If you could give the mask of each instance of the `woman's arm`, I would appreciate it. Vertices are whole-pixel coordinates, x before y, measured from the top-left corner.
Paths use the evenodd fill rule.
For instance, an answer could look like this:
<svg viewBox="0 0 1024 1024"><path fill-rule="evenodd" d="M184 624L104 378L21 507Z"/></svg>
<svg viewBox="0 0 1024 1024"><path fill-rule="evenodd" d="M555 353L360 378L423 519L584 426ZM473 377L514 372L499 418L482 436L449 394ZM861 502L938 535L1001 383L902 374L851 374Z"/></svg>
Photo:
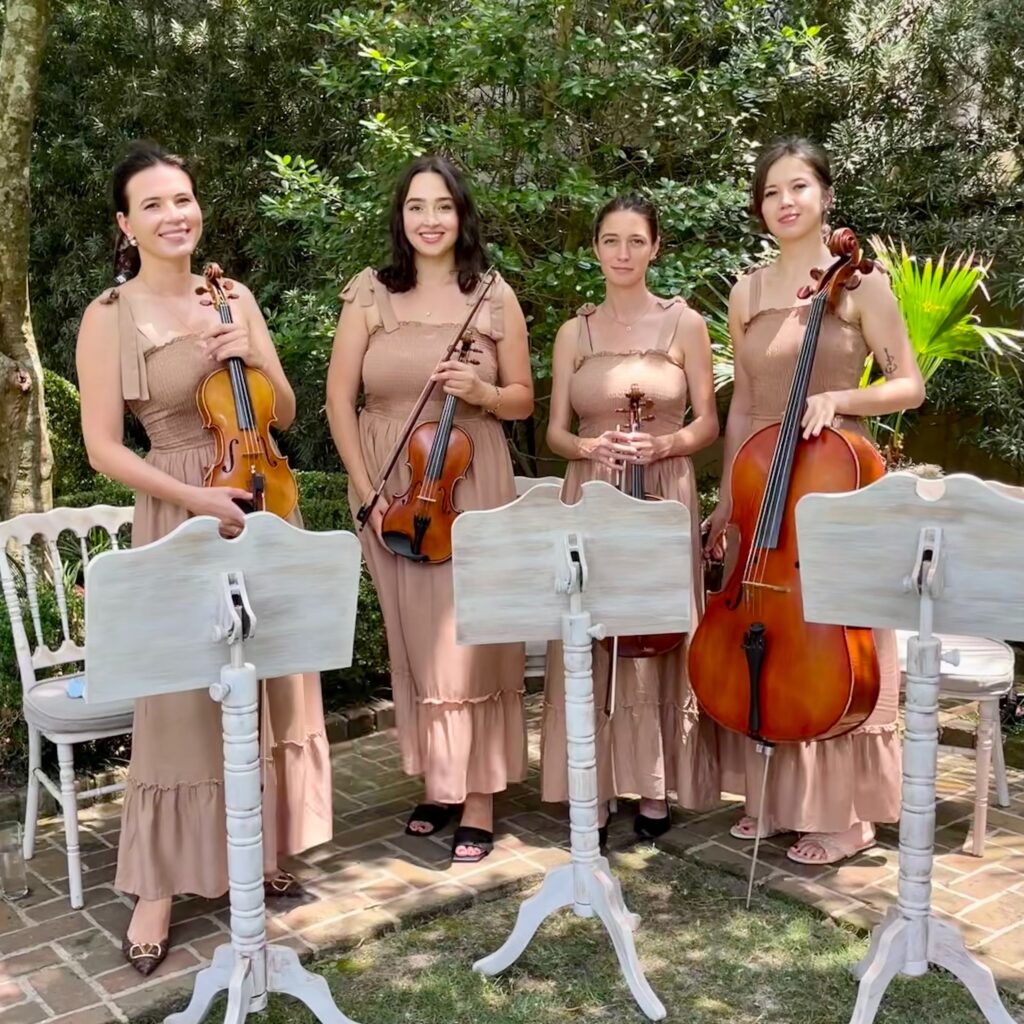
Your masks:
<svg viewBox="0 0 1024 1024"><path fill-rule="evenodd" d="M685 309L679 319L669 352L683 364L693 417L690 422L674 433L654 438L654 459L675 456L689 456L712 444L720 434L712 369L712 353L710 339L704 319L695 310Z"/></svg>
<svg viewBox="0 0 1024 1024"><path fill-rule="evenodd" d="M336 448L360 503L364 503L373 494L374 486L365 465L358 429L357 402L361 387L362 365L369 339L369 329L364 309L355 302L346 302L342 309L335 333L326 386L326 410L331 432Z"/></svg>
<svg viewBox="0 0 1024 1024"><path fill-rule="evenodd" d="M805 437L816 435L838 415L857 417L878 416L919 407L925 398L924 383L909 340L903 318L885 275L881 273L862 275L861 284L851 295L864 338L884 376L882 381L869 387L829 392L809 398L803 424Z"/></svg>
<svg viewBox="0 0 1024 1024"><path fill-rule="evenodd" d="M233 502L234 498L250 499L249 493L233 488L205 488L187 484L155 467L123 444L124 405L121 392L117 306L96 300L86 310L80 326L76 349L76 362L79 381L83 438L91 466L97 471L134 489L198 514L215 515L224 523L240 527L244 524L244 515Z"/></svg>

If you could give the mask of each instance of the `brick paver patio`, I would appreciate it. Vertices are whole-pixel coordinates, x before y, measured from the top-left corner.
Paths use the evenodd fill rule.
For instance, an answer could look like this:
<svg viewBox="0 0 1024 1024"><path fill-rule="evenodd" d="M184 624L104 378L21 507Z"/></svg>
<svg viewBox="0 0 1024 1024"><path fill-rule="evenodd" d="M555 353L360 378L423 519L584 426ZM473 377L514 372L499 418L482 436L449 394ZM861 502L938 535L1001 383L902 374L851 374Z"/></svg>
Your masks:
<svg viewBox="0 0 1024 1024"><path fill-rule="evenodd" d="M269 911L269 936L304 953L357 942L440 905L459 906L494 888L536 880L548 866L566 860L566 816L538 799L536 729L534 722L531 776L500 800L501 829L495 853L480 865L449 866L450 829L439 839L414 839L403 835L404 817L420 793L418 783L402 776L392 731L337 744L334 753L336 839L291 865L318 899ZM196 972L227 937L227 900L182 899L174 905L172 951L160 969L145 981L122 961L118 946L131 912L131 902L112 888L121 805L114 803L91 807L82 814L86 904L82 911L70 911L59 820L45 823L37 856L30 863L30 896L14 904L0 901L0 1024L33 1024L44 1021L90 1024L121 1021L186 999ZM973 762L961 756L942 756L934 902L938 911L955 919L970 947L988 962L1006 988L1024 993L1024 772L1010 771L1011 808L990 810L988 843L983 860L963 853L973 806ZM895 827L881 830L881 846L839 867L802 867L785 859L786 836L765 843L759 880L768 887L813 904L823 911L864 928L875 924L895 898L897 867ZM747 869L751 846L727 835L737 807L725 806L705 815L676 814L677 823L661 843L673 852L734 871ZM630 842L632 808L626 807L611 826L612 847Z"/></svg>

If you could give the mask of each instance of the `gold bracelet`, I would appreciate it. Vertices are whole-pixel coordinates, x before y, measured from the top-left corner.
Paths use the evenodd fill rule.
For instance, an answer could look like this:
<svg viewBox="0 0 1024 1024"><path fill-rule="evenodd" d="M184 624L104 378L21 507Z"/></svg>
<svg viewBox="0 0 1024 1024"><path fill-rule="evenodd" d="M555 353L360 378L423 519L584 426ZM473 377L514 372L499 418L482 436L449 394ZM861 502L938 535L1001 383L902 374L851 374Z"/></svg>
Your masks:
<svg viewBox="0 0 1024 1024"><path fill-rule="evenodd" d="M495 401L493 406L488 410L491 414L500 419L499 413L502 397L501 390L497 385L493 385L495 392Z"/></svg>

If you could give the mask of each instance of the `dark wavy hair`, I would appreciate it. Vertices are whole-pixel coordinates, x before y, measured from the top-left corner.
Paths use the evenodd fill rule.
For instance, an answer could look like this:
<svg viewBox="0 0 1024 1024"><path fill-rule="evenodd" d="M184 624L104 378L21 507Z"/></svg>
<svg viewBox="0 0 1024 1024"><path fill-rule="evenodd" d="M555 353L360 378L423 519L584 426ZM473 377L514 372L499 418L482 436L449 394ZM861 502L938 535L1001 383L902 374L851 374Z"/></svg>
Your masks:
<svg viewBox="0 0 1024 1024"><path fill-rule="evenodd" d="M435 173L443 178L454 201L459 227L454 253L460 291L467 294L475 288L489 264L481 235L481 221L466 178L454 163L441 155L427 155L417 159L406 167L397 183L390 212L391 262L378 271L378 277L391 292L405 292L411 290L416 283L415 252L405 232L404 223L404 206L413 177L421 173Z"/></svg>
<svg viewBox="0 0 1024 1024"><path fill-rule="evenodd" d="M787 136L775 140L767 144L760 150L755 165L751 194L751 210L763 228L768 229L762 214L762 209L768 174L772 166L779 160L787 156L795 156L807 163L823 188L831 190L833 182L829 157L825 149L816 143L806 138L795 136Z"/></svg>
<svg viewBox="0 0 1024 1024"><path fill-rule="evenodd" d="M193 193L197 195L196 180L186 161L181 157L169 152L155 142L148 140L136 140L130 144L125 154L112 171L112 198L115 211L127 215L129 211L127 188L129 182L136 174L153 166L164 165L179 169L187 175L192 185ZM114 257L114 271L116 283L121 284L137 275L140 268L140 256L137 248L130 245L124 232L117 228Z"/></svg>
<svg viewBox="0 0 1024 1024"><path fill-rule="evenodd" d="M615 196L601 207L595 218L593 229L593 241L597 243L603 222L609 215L616 212L625 211L638 213L646 219L650 232L652 244L659 240L659 217L656 207L650 201L635 193Z"/></svg>

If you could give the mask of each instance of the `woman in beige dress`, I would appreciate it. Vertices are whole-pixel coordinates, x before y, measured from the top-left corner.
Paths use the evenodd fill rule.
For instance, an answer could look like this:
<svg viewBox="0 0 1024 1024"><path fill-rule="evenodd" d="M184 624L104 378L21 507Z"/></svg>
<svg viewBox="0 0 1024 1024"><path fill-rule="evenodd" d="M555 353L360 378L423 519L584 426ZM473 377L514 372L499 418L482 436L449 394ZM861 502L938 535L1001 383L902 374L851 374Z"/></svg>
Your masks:
<svg viewBox="0 0 1024 1024"><path fill-rule="evenodd" d="M515 498L513 469L501 421L529 417L533 402L526 323L513 291L498 276L474 319L475 362L440 361L479 295L487 265L475 206L463 176L449 160L430 155L411 163L398 182L391 214L391 263L380 270L365 269L346 285L327 382L327 412L337 449L348 473L353 512L365 505L420 393L431 377L438 383L419 420L437 420L446 395L458 397L455 422L470 435L475 449L471 467L454 492L454 504L462 510L495 508ZM382 519L390 499L408 487L409 471L401 457L361 537L364 556L377 590L386 628L398 736L405 773L424 777L425 797L408 818L406 833L426 837L442 829L454 813L462 815L452 843L454 861L477 861L488 855L493 845L493 795L527 775L526 740L523 710L524 658L522 644L458 646L455 641L451 563L417 563L390 552L380 537Z"/></svg>
<svg viewBox="0 0 1024 1024"><path fill-rule="evenodd" d="M753 189L753 211L779 244L775 261L738 280L729 297L729 323L735 351L735 384L727 423L722 498L712 517L706 550L720 557L730 510L729 480L732 460L743 441L754 431L782 418L806 325L810 301L798 302L796 292L811 281L811 270L831 263L824 218L832 202L832 182L827 155L817 146L803 139L784 139L765 147L757 161ZM746 813L731 830L736 838L754 839L760 816L762 836L791 831L802 834L787 853L798 863L829 864L874 845L874 823L898 821L901 762L897 723L899 668L894 633L875 631L883 683L876 708L864 725L850 733L827 741L778 745L772 758L765 807L757 800L764 764L748 737L722 730L719 738L724 790L746 795ZM828 313L822 325L803 423L804 437L816 436L828 424L862 431L861 418L914 408L923 401L924 387L897 304L883 273L863 275L859 289L844 294L836 314ZM866 359L872 355L885 374L882 383L863 390L858 385Z"/></svg>
<svg viewBox="0 0 1024 1024"><path fill-rule="evenodd" d="M119 287L92 301L83 317L76 346L84 440L93 468L136 489L133 545L156 541L192 515L215 515L227 535L238 534L245 520L235 501L249 496L233 488L203 488L205 469L216 457L212 434L203 428L196 402L197 385L230 355L266 372L276 391L278 426L287 427L295 416L295 400L256 302L248 289L237 283L233 325L222 324L216 311L201 304L195 290L204 280L191 272L191 257L202 232L202 216L193 179L182 161L150 143L135 143L114 172L113 192L119 230L116 264ZM125 796L115 886L139 897L122 947L129 962L148 975L167 954L172 895L189 893L215 899L228 889L220 710L204 689L141 699L135 705L132 753ZM263 685L262 722L264 853L267 896L301 896L297 881L278 869L278 860L329 840L332 834L330 763L317 675L270 679ZM143 424L151 447L144 459L123 443L125 405Z"/></svg>
<svg viewBox="0 0 1024 1024"><path fill-rule="evenodd" d="M551 409L547 439L552 450L570 461L562 493L564 501L578 501L584 481L600 479L619 485L626 467L642 464L646 492L682 502L689 509L692 527L694 578L692 618L695 627L702 609L698 498L691 456L718 438L710 343L704 320L679 297L664 299L649 292L645 274L660 245L657 210L637 195L614 198L597 214L593 244L606 281L605 300L598 306L587 304L559 330L554 347ZM686 676L686 640L673 650L650 658L617 658L614 708L609 703L610 657L602 644L594 644L594 662L600 835L605 840L609 799L630 793L642 799L633 827L641 837L656 838L670 827L668 799L672 790L683 807L704 808L716 802L720 791L713 723L701 717ZM568 800L564 676L560 643L553 642L548 650L542 740L542 798L547 801ZM643 433L623 432L627 394L635 383L653 404L647 413L653 417Z"/></svg>

